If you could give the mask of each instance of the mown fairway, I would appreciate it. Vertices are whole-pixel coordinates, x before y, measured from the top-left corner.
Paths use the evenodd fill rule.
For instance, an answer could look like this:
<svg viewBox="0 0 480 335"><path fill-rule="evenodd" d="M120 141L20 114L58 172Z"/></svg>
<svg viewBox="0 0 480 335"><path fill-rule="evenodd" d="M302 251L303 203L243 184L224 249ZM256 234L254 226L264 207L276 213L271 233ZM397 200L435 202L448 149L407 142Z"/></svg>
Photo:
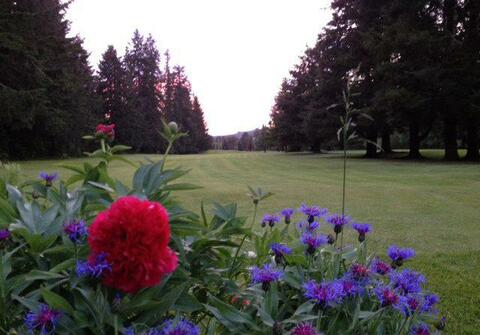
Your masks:
<svg viewBox="0 0 480 335"><path fill-rule="evenodd" d="M446 163L434 160L415 162L400 160L366 160L353 157L348 163L347 182L347 213L359 221L373 223L375 232L370 239L373 250L383 256L389 244L412 247L417 250L418 256L410 265L426 274L431 289L442 296L441 310L448 318L447 334L480 334L480 165L457 163ZM224 203L238 202L240 215L251 215L251 206L246 194L246 185L258 186L275 193L275 197L270 198L261 204L260 213L278 211L284 207L297 207L303 202L320 205L336 212L341 206L341 194L342 160L335 154L324 155L267 153L212 152L206 155L171 156L168 165L192 168L191 173L183 179L204 187L199 190L177 193L177 197L184 202L186 207L198 212L200 200L204 200L207 205L213 201ZM36 177L40 171L59 171L65 179L69 172L57 167L62 163L82 164L82 159L64 161L38 161L21 163L24 173L30 177ZM130 180L133 168L116 162L112 169L113 175L126 183ZM144 156L131 154L130 159L141 160ZM349 240L353 242L354 234L349 234ZM149 155L152 160L161 157ZM322 229L328 231L325 224Z"/></svg>

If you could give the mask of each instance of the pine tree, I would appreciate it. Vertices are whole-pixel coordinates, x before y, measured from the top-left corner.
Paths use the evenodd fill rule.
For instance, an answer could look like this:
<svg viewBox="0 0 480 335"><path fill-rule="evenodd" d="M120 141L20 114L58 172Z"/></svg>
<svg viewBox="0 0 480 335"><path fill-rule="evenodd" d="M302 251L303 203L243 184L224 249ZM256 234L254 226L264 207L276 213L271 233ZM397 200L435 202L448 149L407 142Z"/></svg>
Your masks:
<svg viewBox="0 0 480 335"><path fill-rule="evenodd" d="M118 57L116 49L110 45L102 56L99 65L96 90L102 101L102 115L108 122L116 124L116 138L121 143L127 143L128 139L123 137L124 129L129 126L125 121L127 110L126 101L127 103L127 95L126 74L121 59Z"/></svg>
<svg viewBox="0 0 480 335"><path fill-rule="evenodd" d="M139 152L158 152L161 144L158 130L161 126L161 112L160 108L161 96L161 72L159 67L160 55L153 38L149 36L145 38L136 30L132 39L130 46L127 48L124 59L127 83L127 108L126 127L124 133L129 145Z"/></svg>
<svg viewBox="0 0 480 335"><path fill-rule="evenodd" d="M29 158L45 156L56 156L64 154L80 154L82 150L81 135L91 130L95 120L94 114L97 108L97 102L93 89L93 74L88 62L88 55L83 48L81 38L68 38L69 24L64 17L68 5L58 0L18 1L5 0L0 3L0 50L0 112L2 119L0 142L0 148L4 156L12 158Z"/></svg>
<svg viewBox="0 0 480 335"><path fill-rule="evenodd" d="M192 135L194 140L196 152L202 152L207 150L210 148L211 140L209 135L202 108L199 102L198 97L194 95L193 99L192 110L192 115L191 120L192 122L191 127Z"/></svg>

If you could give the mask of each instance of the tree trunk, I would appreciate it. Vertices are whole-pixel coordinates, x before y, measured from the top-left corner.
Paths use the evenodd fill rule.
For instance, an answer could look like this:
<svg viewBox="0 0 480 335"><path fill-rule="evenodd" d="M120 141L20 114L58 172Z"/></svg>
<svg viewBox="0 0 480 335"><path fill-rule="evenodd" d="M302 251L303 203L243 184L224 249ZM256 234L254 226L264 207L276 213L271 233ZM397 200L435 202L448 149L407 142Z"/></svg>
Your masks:
<svg viewBox="0 0 480 335"><path fill-rule="evenodd" d="M468 126L467 131L467 153L465 159L469 161L480 161L479 145L478 130L476 124L472 124Z"/></svg>
<svg viewBox="0 0 480 335"><path fill-rule="evenodd" d="M378 131L376 127L371 125L367 131L367 138L368 142L366 144L366 151L365 158L376 158L377 156L377 147L375 144L377 143Z"/></svg>
<svg viewBox="0 0 480 335"><path fill-rule="evenodd" d="M409 153L408 157L412 159L417 159L421 158L420 149L420 139L418 125L415 121L411 122L410 121L409 132Z"/></svg>
<svg viewBox="0 0 480 335"><path fill-rule="evenodd" d="M444 138L445 154L444 159L447 160L454 161L459 159L457 144L457 127L456 120L446 119L444 122Z"/></svg>
<svg viewBox="0 0 480 335"><path fill-rule="evenodd" d="M384 130L382 134L382 146L383 152L384 154L388 154L392 153L391 143L390 138L390 133L388 130Z"/></svg>

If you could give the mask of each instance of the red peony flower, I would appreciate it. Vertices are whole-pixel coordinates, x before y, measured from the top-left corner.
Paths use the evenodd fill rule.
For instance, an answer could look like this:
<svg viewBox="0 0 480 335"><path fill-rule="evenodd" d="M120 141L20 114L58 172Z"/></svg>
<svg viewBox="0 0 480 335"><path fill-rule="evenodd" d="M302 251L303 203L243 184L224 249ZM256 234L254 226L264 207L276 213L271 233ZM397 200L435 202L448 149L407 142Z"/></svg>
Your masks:
<svg viewBox="0 0 480 335"><path fill-rule="evenodd" d="M157 202L144 201L132 196L128 196L119 199L112 204L110 208L100 213L89 228L89 234L88 241L91 251L90 259L94 259L98 255L104 252L107 256L107 261L112 265L112 271L104 274L103 283L107 286L129 293L134 293L141 289L157 285L165 275L172 272L176 269L178 261L176 255L168 246L170 235L169 219L166 209Z"/></svg>
<svg viewBox="0 0 480 335"><path fill-rule="evenodd" d="M115 126L115 124L108 125L102 124L98 124L96 127L96 133L104 136L111 140L113 140L115 134L114 130Z"/></svg>

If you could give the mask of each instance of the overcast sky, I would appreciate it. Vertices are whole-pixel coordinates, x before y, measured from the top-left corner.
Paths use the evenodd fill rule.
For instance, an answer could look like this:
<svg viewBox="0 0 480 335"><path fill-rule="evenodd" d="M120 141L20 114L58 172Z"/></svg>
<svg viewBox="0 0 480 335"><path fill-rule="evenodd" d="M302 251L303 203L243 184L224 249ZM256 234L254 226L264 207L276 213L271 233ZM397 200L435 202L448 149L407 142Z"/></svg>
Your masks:
<svg viewBox="0 0 480 335"><path fill-rule="evenodd" d="M330 17L328 0L75 0L68 11L67 17L72 23L72 34L79 34L85 41L84 47L91 53L90 62L96 68L98 61L108 44L113 44L122 55L136 27L144 34L152 34L162 54L168 47L174 62L184 66L191 82L194 92L199 98L204 110L211 135L222 135L254 129L268 123L270 111L282 80L297 62L307 45L311 46Z"/></svg>

